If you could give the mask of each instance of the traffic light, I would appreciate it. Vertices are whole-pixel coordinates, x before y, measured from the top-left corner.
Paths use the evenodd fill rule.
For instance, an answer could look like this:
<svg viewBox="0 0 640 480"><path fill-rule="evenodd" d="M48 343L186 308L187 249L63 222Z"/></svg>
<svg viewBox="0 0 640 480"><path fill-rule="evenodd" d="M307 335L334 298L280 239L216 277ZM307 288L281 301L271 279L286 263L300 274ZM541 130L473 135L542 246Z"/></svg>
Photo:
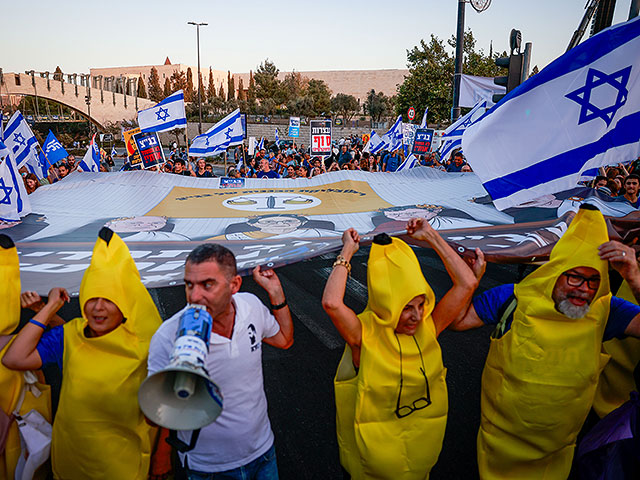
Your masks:
<svg viewBox="0 0 640 480"><path fill-rule="evenodd" d="M521 32L513 28L510 34L510 42L511 52L508 57L503 57L495 59L495 64L500 67L507 68L508 72L507 76L502 76L494 77L494 83L506 87L506 92L508 93L522 83L524 76L524 68L523 53L520 52L521 40ZM494 103L498 103L506 94L494 94L492 99Z"/></svg>

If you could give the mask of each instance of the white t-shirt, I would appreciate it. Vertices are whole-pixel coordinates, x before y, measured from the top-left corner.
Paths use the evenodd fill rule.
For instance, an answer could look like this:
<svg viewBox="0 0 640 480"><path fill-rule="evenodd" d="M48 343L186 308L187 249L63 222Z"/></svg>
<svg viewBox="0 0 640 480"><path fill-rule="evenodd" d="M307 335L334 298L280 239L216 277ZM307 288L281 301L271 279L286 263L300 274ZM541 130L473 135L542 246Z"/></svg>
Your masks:
<svg viewBox="0 0 640 480"><path fill-rule="evenodd" d="M274 438L267 413L267 403L263 385L261 340L275 335L281 330L273 315L255 295L248 293L236 293L232 299L236 309L236 316L231 339L212 333L206 367L210 377L220 388L223 398L222 414L211 424L202 428L198 441L194 449L181 456L182 463L187 455L189 469L210 473L230 470L249 463L265 453L272 446ZM183 309L161 325L151 340L148 361L148 375L167 367ZM181 432L177 434L183 442L190 443L191 431Z"/></svg>

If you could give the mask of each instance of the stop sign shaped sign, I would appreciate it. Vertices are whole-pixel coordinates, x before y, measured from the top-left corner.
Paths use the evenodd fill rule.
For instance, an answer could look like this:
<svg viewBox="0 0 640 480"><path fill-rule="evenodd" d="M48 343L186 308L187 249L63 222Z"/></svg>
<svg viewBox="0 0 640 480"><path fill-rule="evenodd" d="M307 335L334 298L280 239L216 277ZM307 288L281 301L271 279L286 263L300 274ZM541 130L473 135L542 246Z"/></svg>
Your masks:
<svg viewBox="0 0 640 480"><path fill-rule="evenodd" d="M415 117L416 112L414 107L410 107L407 113L409 120L413 120Z"/></svg>

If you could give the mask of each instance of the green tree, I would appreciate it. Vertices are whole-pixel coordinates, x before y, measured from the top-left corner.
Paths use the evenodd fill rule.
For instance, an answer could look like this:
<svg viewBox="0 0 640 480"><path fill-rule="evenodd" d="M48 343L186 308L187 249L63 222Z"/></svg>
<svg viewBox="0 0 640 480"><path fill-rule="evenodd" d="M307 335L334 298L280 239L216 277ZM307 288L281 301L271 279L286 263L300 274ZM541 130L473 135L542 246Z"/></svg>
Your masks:
<svg viewBox="0 0 640 480"><path fill-rule="evenodd" d="M198 90L200 93L200 98L201 102L205 102L206 100L206 93L202 76L202 74L200 71L199 78L199 82L197 86L196 85L196 90L195 94L194 101L198 101Z"/></svg>
<svg viewBox="0 0 640 480"><path fill-rule="evenodd" d="M186 91L187 89L187 79L184 71L176 71L170 76L171 86L171 93L181 90Z"/></svg>
<svg viewBox="0 0 640 480"><path fill-rule="evenodd" d="M244 89L243 81L242 77L239 78L238 89L238 100L241 101L245 101L247 100L246 93Z"/></svg>
<svg viewBox="0 0 640 480"><path fill-rule="evenodd" d="M138 87L137 92L137 96L140 98L147 98L145 83L141 73L140 74L140 75L137 82Z"/></svg>
<svg viewBox="0 0 640 480"><path fill-rule="evenodd" d="M230 71L228 71L227 86L227 90L228 96L227 100L230 100L235 99L235 80L233 76L232 77Z"/></svg>
<svg viewBox="0 0 640 480"><path fill-rule="evenodd" d="M148 87L149 94L149 98L156 102L158 102L172 92L167 93L166 83L169 79L166 80L165 85L165 91L162 90L157 69L154 67L152 67L150 72L149 81L149 89Z"/></svg>
<svg viewBox="0 0 640 480"><path fill-rule="evenodd" d="M428 107L430 121L442 123L448 122L452 105L455 38L449 39L448 45L432 33L429 43L421 40L420 44L407 52L409 75L405 77L404 82L398 86L395 108L396 113L406 115L408 108L412 106L419 112ZM485 55L482 50L476 50L476 42L471 31L469 29L464 35L463 73L484 76L493 76L501 74L501 70L493 62L497 54Z"/></svg>
<svg viewBox="0 0 640 480"><path fill-rule="evenodd" d="M310 95L306 95L289 100L287 104L287 109L290 115L296 115L313 116L316 114L314 110L314 100Z"/></svg>
<svg viewBox="0 0 640 480"><path fill-rule="evenodd" d="M369 92L363 106L364 112L369 115L374 122L380 122L382 118L388 116L391 112L389 101L389 99L381 92L376 93L374 89L369 91Z"/></svg>
<svg viewBox="0 0 640 480"><path fill-rule="evenodd" d="M214 78L212 70L210 66L209 71L208 86L206 94L206 98L209 102L210 101L216 96L216 90L214 82Z"/></svg>
<svg viewBox="0 0 640 480"><path fill-rule="evenodd" d="M294 72L287 73L281 84L281 89L286 103L293 100L306 96L308 88L309 79L298 72Z"/></svg>
<svg viewBox="0 0 640 480"><path fill-rule="evenodd" d="M328 115L331 110L331 91L323 80L310 79L308 85L308 94L313 100L313 109L316 115Z"/></svg>
<svg viewBox="0 0 640 480"><path fill-rule="evenodd" d="M351 120L355 114L360 111L360 104L354 96L341 93L339 93L331 99L331 109L332 113L341 115L345 123L345 124Z"/></svg>
<svg viewBox="0 0 640 480"><path fill-rule="evenodd" d="M226 99L224 88L222 84L221 83L218 95L219 97L223 102L227 100Z"/></svg>
<svg viewBox="0 0 640 480"><path fill-rule="evenodd" d="M163 92L163 96L161 99L171 95L172 91L171 90L170 78L166 78L165 80Z"/></svg>
<svg viewBox="0 0 640 480"><path fill-rule="evenodd" d="M186 86L184 90L184 96L185 102L193 102L195 95L193 79L193 75L192 71L190 67L188 67L186 77Z"/></svg>
<svg viewBox="0 0 640 480"><path fill-rule="evenodd" d="M272 99L278 104L282 98L282 92L278 78L279 71L273 62L272 62L267 59L259 65L254 76L253 76L255 83L255 97L262 102L267 99Z"/></svg>

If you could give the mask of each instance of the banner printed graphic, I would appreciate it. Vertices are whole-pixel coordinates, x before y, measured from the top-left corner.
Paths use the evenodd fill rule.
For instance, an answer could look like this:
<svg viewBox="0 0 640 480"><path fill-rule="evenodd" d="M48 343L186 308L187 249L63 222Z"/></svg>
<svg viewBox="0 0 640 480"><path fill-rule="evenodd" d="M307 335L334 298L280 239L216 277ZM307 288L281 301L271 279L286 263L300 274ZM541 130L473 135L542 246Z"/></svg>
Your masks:
<svg viewBox="0 0 640 480"><path fill-rule="evenodd" d="M134 135L140 133L141 131L139 127L136 128L123 132L123 139L126 147L126 151L128 159L128 163L132 166L140 165L143 162L134 139Z"/></svg>
<svg viewBox="0 0 640 480"><path fill-rule="evenodd" d="M310 120L310 134L311 156L331 156L331 146L332 124L331 120Z"/></svg>
<svg viewBox="0 0 640 480"><path fill-rule="evenodd" d="M415 155L424 155L430 152L433 139L434 129L416 129L412 152Z"/></svg>
<svg viewBox="0 0 640 480"><path fill-rule="evenodd" d="M281 266L340 249L342 232L353 226L367 243L378 233L404 234L407 220L414 217L425 218L462 255L472 255L476 247L481 247L490 261L515 262L544 260L555 242L564 232L583 200L594 204L605 214L622 239L632 244L635 233L640 231L640 213L630 206L587 188L579 188L553 195L501 212L496 210L474 174L450 174L422 167L391 175L365 172L334 172L303 180L276 180L244 179L240 186L223 178L203 179L142 171L114 173L74 173L54 185L41 187L30 196L33 212L16 225L2 230L17 243L21 262L21 276L24 288L44 294L55 284L76 294L99 230L105 225L119 234L129 246L145 284L152 288L182 283L184 261L191 250L204 241L224 244L236 254L240 271L245 274L257 265Z"/></svg>
<svg viewBox="0 0 640 480"><path fill-rule="evenodd" d="M145 170L154 166L160 165L165 163L164 154L158 136L157 132L141 132L133 135L136 146L142 160L142 165Z"/></svg>

